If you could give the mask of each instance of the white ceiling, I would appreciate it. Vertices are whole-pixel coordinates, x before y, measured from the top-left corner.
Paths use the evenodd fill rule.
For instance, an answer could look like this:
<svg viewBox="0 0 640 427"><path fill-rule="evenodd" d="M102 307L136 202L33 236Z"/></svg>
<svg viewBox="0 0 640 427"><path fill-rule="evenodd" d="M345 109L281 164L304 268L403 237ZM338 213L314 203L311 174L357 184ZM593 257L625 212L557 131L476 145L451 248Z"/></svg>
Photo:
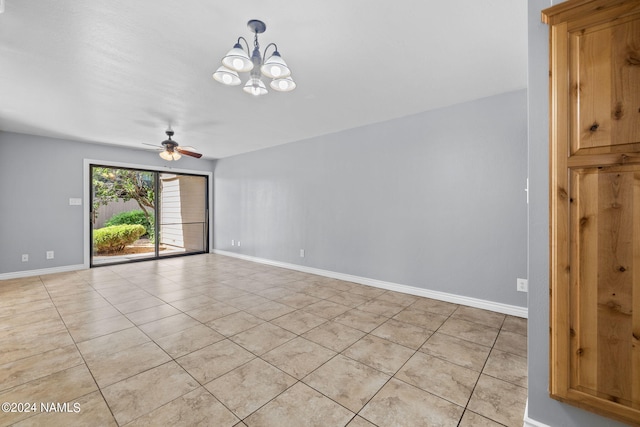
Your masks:
<svg viewBox="0 0 640 427"><path fill-rule="evenodd" d="M5 0L5 11L0 16L0 130L140 148L163 141L168 123L175 129L177 142L194 147L208 158L219 158L400 117L526 87L527 35L527 0L334 0L296 1L274 0L217 1L211 0ZM252 43L252 34L245 25L249 19L264 20L268 30L258 38L263 49L269 42L276 42L298 85L296 91L253 98L237 87L223 86L210 77L240 35Z"/></svg>

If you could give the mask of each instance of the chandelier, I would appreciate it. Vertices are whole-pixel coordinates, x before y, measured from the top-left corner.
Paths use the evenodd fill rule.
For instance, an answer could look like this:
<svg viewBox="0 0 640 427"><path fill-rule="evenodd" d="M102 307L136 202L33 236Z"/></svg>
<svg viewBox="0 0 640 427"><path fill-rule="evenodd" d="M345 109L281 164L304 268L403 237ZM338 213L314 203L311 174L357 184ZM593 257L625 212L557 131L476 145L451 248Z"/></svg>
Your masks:
<svg viewBox="0 0 640 427"><path fill-rule="evenodd" d="M220 83L230 86L241 85L240 72L250 72L249 78L243 88L245 92L255 96L260 96L268 93L266 86L261 79L261 75L271 79L270 88L280 92L287 92L296 89L296 84L291 77L291 72L282 58L275 43L270 43L265 49L261 57L260 46L258 42L258 34L263 33L266 29L264 22L257 20L251 20L246 24L254 34L254 46L253 53L249 56L250 51L248 42L243 37L239 37L237 42L222 60L222 65L213 74L213 78ZM272 45L275 51L263 63L263 58L266 58L267 51ZM246 45L246 53L240 43L241 39Z"/></svg>

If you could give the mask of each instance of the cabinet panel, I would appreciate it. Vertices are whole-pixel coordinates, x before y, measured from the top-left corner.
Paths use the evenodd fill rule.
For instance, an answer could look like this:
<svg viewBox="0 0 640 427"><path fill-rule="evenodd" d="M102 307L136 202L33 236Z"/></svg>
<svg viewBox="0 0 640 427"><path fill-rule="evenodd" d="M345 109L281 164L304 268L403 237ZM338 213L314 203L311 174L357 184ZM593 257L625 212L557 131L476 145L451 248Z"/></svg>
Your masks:
<svg viewBox="0 0 640 427"><path fill-rule="evenodd" d="M572 126L572 155L579 150L600 147L621 146L640 142L640 22L629 17L613 25L601 25L591 29L582 29L571 33L570 59Z"/></svg>
<svg viewBox="0 0 640 427"><path fill-rule="evenodd" d="M550 266L550 395L554 398L640 427L640 0L570 0L543 11L544 21L550 24Z"/></svg>
<svg viewBox="0 0 640 427"><path fill-rule="evenodd" d="M634 280L639 280L635 273L640 270L639 226L640 222L640 165L612 168L594 168L572 171L571 184L572 189L571 230L571 349L571 388L630 407L640 407L637 392L640 364L636 363L639 351L634 333L640 314L638 303L638 289L634 289Z"/></svg>

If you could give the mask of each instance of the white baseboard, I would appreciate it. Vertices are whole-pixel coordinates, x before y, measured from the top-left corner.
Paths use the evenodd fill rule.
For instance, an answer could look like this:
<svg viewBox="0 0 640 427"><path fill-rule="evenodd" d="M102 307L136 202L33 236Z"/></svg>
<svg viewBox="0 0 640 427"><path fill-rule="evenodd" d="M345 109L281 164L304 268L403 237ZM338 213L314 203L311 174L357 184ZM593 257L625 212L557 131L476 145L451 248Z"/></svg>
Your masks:
<svg viewBox="0 0 640 427"><path fill-rule="evenodd" d="M42 269L21 271L17 272L5 273L0 274L0 280L5 280L19 278L36 276L50 274L73 271L86 269L88 267L83 264L73 265L55 267Z"/></svg>
<svg viewBox="0 0 640 427"><path fill-rule="evenodd" d="M478 308L524 318L528 318L528 308L469 297L405 285L341 273L304 266L265 259L231 252L214 249L213 253L242 259L255 262L294 270L361 284L367 285L375 287L434 299Z"/></svg>
<svg viewBox="0 0 640 427"><path fill-rule="evenodd" d="M524 416L523 423L523 427L552 427L550 426L542 423L530 418L528 415L528 399L527 399Z"/></svg>

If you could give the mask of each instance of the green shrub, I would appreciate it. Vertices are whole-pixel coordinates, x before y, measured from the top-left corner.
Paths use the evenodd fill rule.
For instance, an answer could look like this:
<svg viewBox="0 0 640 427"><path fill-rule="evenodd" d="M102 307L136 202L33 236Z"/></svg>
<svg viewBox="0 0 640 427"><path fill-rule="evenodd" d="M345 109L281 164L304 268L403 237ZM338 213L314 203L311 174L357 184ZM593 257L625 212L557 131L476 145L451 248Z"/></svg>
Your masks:
<svg viewBox="0 0 640 427"><path fill-rule="evenodd" d="M94 230L93 233L94 249L99 253L117 252L123 250L128 245L134 242L146 233L144 226L137 224L132 225L126 224L122 225L118 225L110 226Z"/></svg>
<svg viewBox="0 0 640 427"><path fill-rule="evenodd" d="M152 241L153 239L154 233L153 216L150 221L142 210L133 210L115 214L108 220L104 223L105 227L117 225L129 224L131 225L135 224L139 224L145 227L145 234L147 234Z"/></svg>

